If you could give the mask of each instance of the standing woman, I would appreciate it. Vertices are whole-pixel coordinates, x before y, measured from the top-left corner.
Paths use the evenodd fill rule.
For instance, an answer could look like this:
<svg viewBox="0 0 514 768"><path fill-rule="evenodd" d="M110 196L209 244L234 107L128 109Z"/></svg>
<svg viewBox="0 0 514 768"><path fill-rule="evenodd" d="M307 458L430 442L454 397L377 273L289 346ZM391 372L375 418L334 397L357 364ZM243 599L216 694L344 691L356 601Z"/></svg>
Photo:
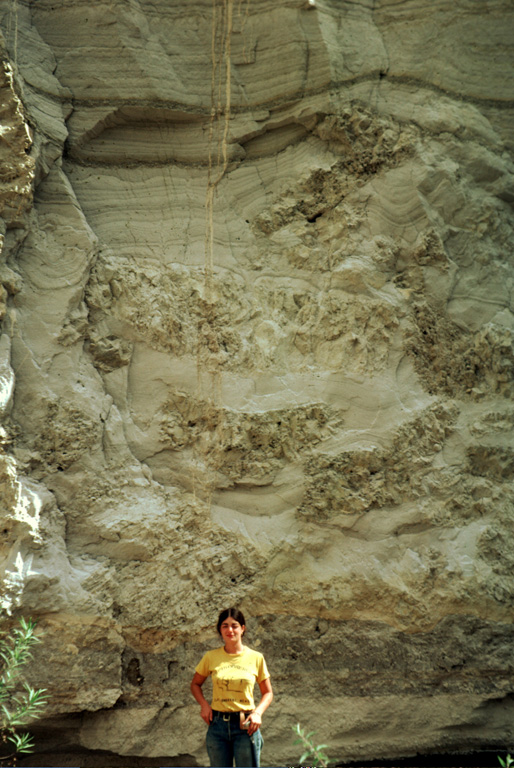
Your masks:
<svg viewBox="0 0 514 768"><path fill-rule="evenodd" d="M201 716L208 725L206 744L211 767L231 768L235 762L236 767L259 767L262 738L260 730L262 715L273 699L273 694L266 663L262 654L243 645L242 641L245 631L245 620L242 612L235 607L221 611L216 628L224 643L222 647L207 652L197 666L191 685L192 694L201 706ZM202 694L202 686L208 675L212 676L213 692L212 707ZM261 699L257 707L254 703L253 690L256 682L260 685Z"/></svg>

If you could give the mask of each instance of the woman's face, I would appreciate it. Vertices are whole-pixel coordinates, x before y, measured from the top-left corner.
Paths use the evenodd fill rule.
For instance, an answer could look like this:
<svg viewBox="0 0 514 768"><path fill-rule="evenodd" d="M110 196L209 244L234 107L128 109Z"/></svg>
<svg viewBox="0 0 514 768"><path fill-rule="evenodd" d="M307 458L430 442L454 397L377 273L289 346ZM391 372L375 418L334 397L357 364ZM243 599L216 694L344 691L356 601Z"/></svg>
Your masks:
<svg viewBox="0 0 514 768"><path fill-rule="evenodd" d="M225 643L228 641L233 642L241 639L243 635L245 627L231 617L227 617L223 622L220 627L221 636Z"/></svg>

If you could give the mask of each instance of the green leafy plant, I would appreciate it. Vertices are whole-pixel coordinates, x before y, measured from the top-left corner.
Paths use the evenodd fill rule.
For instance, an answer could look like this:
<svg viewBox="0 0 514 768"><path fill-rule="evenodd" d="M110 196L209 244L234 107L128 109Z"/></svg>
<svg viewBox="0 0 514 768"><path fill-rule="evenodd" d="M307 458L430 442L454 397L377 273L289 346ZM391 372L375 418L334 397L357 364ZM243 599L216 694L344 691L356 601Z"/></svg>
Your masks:
<svg viewBox="0 0 514 768"><path fill-rule="evenodd" d="M302 745L304 750L298 762L303 763L308 760L310 765L314 768L326 768L331 762L323 750L329 745L323 744L314 746L312 739L315 732L306 733L299 723L292 727L294 732L297 737L293 743Z"/></svg>
<svg viewBox="0 0 514 768"><path fill-rule="evenodd" d="M498 755L498 759L502 768L510 768L510 766L514 765L514 757L513 759L509 753L506 757L507 758L503 759L499 756Z"/></svg>
<svg viewBox="0 0 514 768"><path fill-rule="evenodd" d="M36 622L21 618L18 626L0 640L0 742L11 747L10 754L0 757L0 761L12 760L18 753L28 753L33 751L34 744L32 736L28 733L18 733L18 728L23 727L30 721L39 718L47 701L46 689L34 689L24 682L22 692L20 692L21 672L32 656L30 649L41 640L35 634Z"/></svg>

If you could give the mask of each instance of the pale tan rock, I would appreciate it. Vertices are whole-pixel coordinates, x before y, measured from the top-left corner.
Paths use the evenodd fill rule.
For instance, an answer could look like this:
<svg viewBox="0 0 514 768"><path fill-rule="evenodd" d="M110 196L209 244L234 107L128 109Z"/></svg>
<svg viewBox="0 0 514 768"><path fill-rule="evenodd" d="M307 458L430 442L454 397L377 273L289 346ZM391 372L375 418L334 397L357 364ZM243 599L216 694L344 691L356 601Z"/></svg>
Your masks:
<svg viewBox="0 0 514 768"><path fill-rule="evenodd" d="M4 606L37 618L46 634L28 674L32 684L50 689L48 717L35 730L39 751L55 765L108 756L205 766L204 725L188 690L195 664L218 641L213 628L219 608L238 603L250 616L248 642L266 654L277 696L266 722L264 765L295 763L291 724L310 726L337 762L398 757L420 752L473 750L512 742L513 439L514 328L512 106L509 30L513 6L505 0L426 5L410 0L232 3L229 81L224 66L222 3L215 3L215 105L211 104L212 3L33 0L1 6L2 46L0 181L0 437L0 571ZM208 162L215 188L209 209Z"/></svg>

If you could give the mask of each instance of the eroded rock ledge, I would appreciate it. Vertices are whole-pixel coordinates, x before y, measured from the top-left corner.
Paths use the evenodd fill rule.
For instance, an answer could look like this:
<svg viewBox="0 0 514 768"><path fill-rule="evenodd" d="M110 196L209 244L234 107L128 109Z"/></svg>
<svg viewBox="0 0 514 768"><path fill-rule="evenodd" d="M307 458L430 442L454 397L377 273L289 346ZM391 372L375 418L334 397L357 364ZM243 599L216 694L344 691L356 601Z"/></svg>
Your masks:
<svg viewBox="0 0 514 768"><path fill-rule="evenodd" d="M202 726L187 686L198 656L216 639L211 629L219 607L237 602L250 614L250 642L266 653L276 690L275 717L267 717L265 761L290 765L296 758L289 733L294 722L309 723L337 761L408 756L419 751L481 749L512 745L514 450L512 67L511 44L512 4L504 0L449 3L304 1L234 3L230 56L230 119L211 122L211 2L18 1L1 7L0 280L0 386L3 603L37 618L47 634L29 675L53 696L47 719L36 730L40 760L104 754L134 765L160 758L170 765L205 765ZM214 194L212 229L206 211L207 167L219 150L228 162Z"/></svg>

